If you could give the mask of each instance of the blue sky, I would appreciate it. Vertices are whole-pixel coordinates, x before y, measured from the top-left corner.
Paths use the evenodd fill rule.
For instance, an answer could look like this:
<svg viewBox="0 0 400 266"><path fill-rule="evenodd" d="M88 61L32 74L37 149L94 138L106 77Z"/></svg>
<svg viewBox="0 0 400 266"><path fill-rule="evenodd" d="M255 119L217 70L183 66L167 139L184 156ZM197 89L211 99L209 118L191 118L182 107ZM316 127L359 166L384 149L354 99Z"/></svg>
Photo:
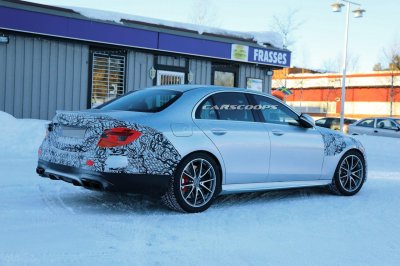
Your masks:
<svg viewBox="0 0 400 266"><path fill-rule="evenodd" d="M241 31L267 31L271 29L272 15L284 15L290 10L298 10L296 16L299 21L303 21L302 25L294 34L295 44L290 48L293 52L293 65L318 69L334 64L339 64L344 42L345 12L337 13L332 12L330 6L335 0L284 0L280 1L272 0L207 0L211 8L217 17L217 25L222 28ZM398 24L398 17L400 13L400 0L359 0L361 7L367 10L363 18L350 18L349 51L350 57L358 59L356 64L349 70L370 71L374 64L383 60L383 49L391 47L395 43L400 41L400 28ZM181 22L190 22L190 16L193 12L193 0L111 0L33 0L33 2L69 6L76 6L93 8Z"/></svg>

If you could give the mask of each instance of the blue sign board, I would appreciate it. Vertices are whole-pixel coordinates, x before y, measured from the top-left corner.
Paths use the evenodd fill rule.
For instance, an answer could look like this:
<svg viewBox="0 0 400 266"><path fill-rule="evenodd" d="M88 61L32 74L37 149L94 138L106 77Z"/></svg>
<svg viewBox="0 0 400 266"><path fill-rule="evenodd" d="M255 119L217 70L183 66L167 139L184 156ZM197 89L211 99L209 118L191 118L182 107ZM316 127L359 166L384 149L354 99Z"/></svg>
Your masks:
<svg viewBox="0 0 400 266"><path fill-rule="evenodd" d="M278 66L289 67L290 65L291 55L290 51L282 50L277 50L261 48L249 47L249 61L261 64L273 65Z"/></svg>
<svg viewBox="0 0 400 266"><path fill-rule="evenodd" d="M290 65L290 51L270 49L242 45L226 42L159 32L154 30L139 29L110 23L69 17L0 6L0 29L4 29L72 39L88 41L132 47L137 47L146 49L157 50L215 58L267 65L286 67Z"/></svg>

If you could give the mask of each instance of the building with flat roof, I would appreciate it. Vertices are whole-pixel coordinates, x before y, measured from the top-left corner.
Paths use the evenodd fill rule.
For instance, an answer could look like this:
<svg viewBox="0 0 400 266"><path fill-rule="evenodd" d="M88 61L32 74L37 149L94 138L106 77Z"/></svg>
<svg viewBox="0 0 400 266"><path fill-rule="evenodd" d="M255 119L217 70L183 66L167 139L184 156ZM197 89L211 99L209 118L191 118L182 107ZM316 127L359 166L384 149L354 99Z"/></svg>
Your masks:
<svg viewBox="0 0 400 266"><path fill-rule="evenodd" d="M58 109L69 110L85 109L102 103L132 90L145 88L153 85L176 84L196 84L241 87L270 92L272 71L290 65L291 52L282 48L281 42L276 33L269 32L258 34L243 33L213 28L205 28L190 24L178 23L109 12L79 8L65 8L12 0L0 0L0 110L7 112L19 118L33 118L50 119Z"/></svg>
<svg viewBox="0 0 400 266"><path fill-rule="evenodd" d="M304 112L317 116L340 116L341 87L342 75L337 73L301 73L299 74L290 74L286 76L274 76L273 81L273 90L272 94L282 99L286 98L286 102L300 112ZM373 116L400 116L400 71L373 71L375 72L355 73L347 73L346 80L345 117L358 118ZM276 89L286 85L294 94L284 97L282 93Z"/></svg>

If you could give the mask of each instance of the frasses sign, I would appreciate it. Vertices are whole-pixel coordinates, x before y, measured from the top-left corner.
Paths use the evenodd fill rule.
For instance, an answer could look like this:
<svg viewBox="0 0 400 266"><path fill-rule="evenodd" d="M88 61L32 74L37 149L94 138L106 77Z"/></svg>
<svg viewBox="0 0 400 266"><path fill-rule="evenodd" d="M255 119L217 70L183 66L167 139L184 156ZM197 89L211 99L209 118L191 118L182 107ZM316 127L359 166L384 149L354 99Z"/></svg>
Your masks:
<svg viewBox="0 0 400 266"><path fill-rule="evenodd" d="M249 58L251 62L256 62L263 63L271 65L286 66L290 66L290 52L285 51L271 50L267 49L253 48L254 49L250 49L250 55L253 56Z"/></svg>
<svg viewBox="0 0 400 266"><path fill-rule="evenodd" d="M248 46L236 44L231 44L231 58L232 60L252 62L260 64L271 65L286 67L290 66L291 55L290 51L284 50L280 50L261 48L250 47Z"/></svg>

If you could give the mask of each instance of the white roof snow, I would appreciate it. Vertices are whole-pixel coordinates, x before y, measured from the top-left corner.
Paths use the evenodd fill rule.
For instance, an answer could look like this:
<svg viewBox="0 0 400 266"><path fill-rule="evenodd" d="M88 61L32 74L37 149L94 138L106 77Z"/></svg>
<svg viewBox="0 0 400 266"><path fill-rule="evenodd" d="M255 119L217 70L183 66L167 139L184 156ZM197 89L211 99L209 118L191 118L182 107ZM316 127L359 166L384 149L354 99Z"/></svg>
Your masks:
<svg viewBox="0 0 400 266"><path fill-rule="evenodd" d="M128 20L175 28L188 30L197 32L199 34L206 33L238 38L252 40L263 46L267 44L277 48L283 48L283 41L279 33L270 31L258 32L244 32L227 30L219 28L198 25L187 23L170 21L153 18L139 16L121 13L85 8L79 7L63 6L61 7L70 9L88 18L114 22L123 24L122 20Z"/></svg>

